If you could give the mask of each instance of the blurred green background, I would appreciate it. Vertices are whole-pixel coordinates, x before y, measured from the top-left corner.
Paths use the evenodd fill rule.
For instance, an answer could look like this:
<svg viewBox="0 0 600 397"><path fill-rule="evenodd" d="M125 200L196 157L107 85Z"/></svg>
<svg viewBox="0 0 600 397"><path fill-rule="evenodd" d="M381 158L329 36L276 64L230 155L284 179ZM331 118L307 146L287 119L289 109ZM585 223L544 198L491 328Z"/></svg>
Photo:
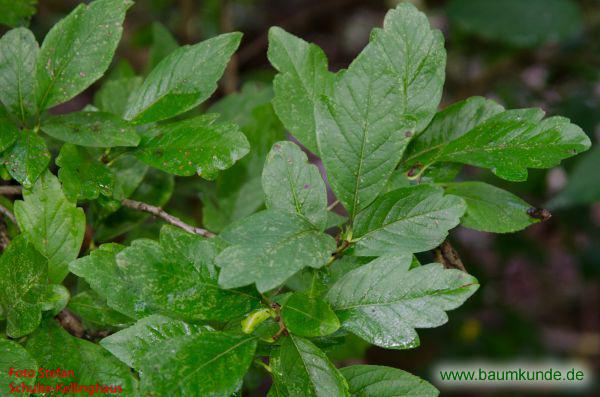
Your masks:
<svg viewBox="0 0 600 397"><path fill-rule="evenodd" d="M494 177L490 172L465 167L461 179L487 181L514 192L534 206L551 208L552 220L511 235L493 235L460 228L452 233L452 241L470 272L480 279L481 289L465 305L450 314L450 322L441 328L420 331L421 347L406 351L388 351L364 346L358 339L329 353L344 364L363 362L395 366L431 379L430 367L441 360L577 359L587 362L598 375L600 368L600 136L600 0L414 0L414 4L428 15L432 24L444 32L448 54L447 79L441 107L476 94L495 99L507 108L541 107L551 115L564 115L582 127L593 141L594 148L552 170L531 170L528 182L512 184ZM267 87L274 74L266 58L268 28L274 24L323 47L334 70L345 68L367 42L372 27L381 25L384 13L396 4L395 0L138 0L128 15L123 39L110 76L144 74L176 45L197 42L223 31L238 30L245 33L242 45L213 102L251 81ZM173 185L157 176L141 191L158 204L168 202L169 210L199 224L202 220L202 207L220 188L193 178L176 180L177 194L170 198ZM39 39L80 1L70 0L0 0L0 22L5 25L28 24ZM80 109L92 101L99 83L55 112ZM442 390L442 396L528 395L519 391L460 391L452 393ZM157 229L157 223L150 223L142 232L151 236ZM266 388L259 376L255 381L257 396ZM137 215L121 231L146 219ZM600 396L598 386L579 395ZM257 102L266 100L250 90L247 95ZM240 104L238 117L247 110ZM28 23L31 12L38 10ZM552 395L569 395L563 391Z"/></svg>

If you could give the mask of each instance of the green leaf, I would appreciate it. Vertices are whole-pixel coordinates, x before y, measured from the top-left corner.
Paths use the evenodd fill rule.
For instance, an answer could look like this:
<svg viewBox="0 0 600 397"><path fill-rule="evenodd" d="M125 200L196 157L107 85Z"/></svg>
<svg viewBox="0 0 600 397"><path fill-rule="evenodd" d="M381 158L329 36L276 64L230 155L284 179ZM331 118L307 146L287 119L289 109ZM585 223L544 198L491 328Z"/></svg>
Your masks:
<svg viewBox="0 0 600 397"><path fill-rule="evenodd" d="M493 0L452 0L448 5L447 12L451 22L463 31L477 35L489 40L504 43L518 47L533 47L544 43L563 41L574 37L581 31L583 23L580 6L575 2L570 0L528 0L526 4L520 0L504 0L500 2Z"/></svg>
<svg viewBox="0 0 600 397"><path fill-rule="evenodd" d="M372 365L355 365L350 367L340 368L341 372L348 382L350 388L350 392L353 397L392 397L396 396L411 397L438 397L439 391L429 383L407 372L394 368Z"/></svg>
<svg viewBox="0 0 600 397"><path fill-rule="evenodd" d="M429 185L415 185L392 191L381 196L370 206L358 215L352 237L357 240L355 251L356 255L365 256L377 256L388 252L411 253L426 251L439 245L446 238L448 231L458 225L461 217L465 210L465 204L459 197L448 195L443 195L443 189Z"/></svg>
<svg viewBox="0 0 600 397"><path fill-rule="evenodd" d="M0 153L10 147L17 139L20 133L17 127L9 118L4 107L0 106Z"/></svg>
<svg viewBox="0 0 600 397"><path fill-rule="evenodd" d="M107 305L112 308L132 318L141 318L148 314L144 305L136 305L139 299L135 291L126 284L121 282L121 274L118 268L116 260L116 255L126 247L113 243L101 245L98 249L94 250L88 255L74 261L69 264L70 271L82 278L89 284L94 291L107 300Z"/></svg>
<svg viewBox="0 0 600 397"><path fill-rule="evenodd" d="M14 209L18 223L24 235L48 261L48 277L51 283L60 283L68 273L68 264L77 257L82 243L85 230L85 216L82 208L77 208L75 204L67 200L62 191L59 180L48 171L41 175L31 191L23 191L24 201L16 201Z"/></svg>
<svg viewBox="0 0 600 397"><path fill-rule="evenodd" d="M45 133L57 139L81 146L95 147L137 146L141 139L133 127L120 118L109 113L89 111L80 111L58 116L54 116L44 121L42 129Z"/></svg>
<svg viewBox="0 0 600 397"><path fill-rule="evenodd" d="M311 342L300 337L292 335L285 338L280 348L273 353L270 360L270 364L273 370L274 383L273 388L279 391L273 395L281 395L291 397L311 397L350 396L347 383L342 375L329 360L325 354Z"/></svg>
<svg viewBox="0 0 600 397"><path fill-rule="evenodd" d="M110 308L102 297L93 291L89 290L73 296L69 302L68 308L78 316L82 321L86 329L99 330L109 330L122 328L132 323L132 319L126 316L121 313Z"/></svg>
<svg viewBox="0 0 600 397"><path fill-rule="evenodd" d="M40 367L51 369L60 368L67 371L72 370L75 376L66 379L49 377L37 378L37 382L44 385L55 386L61 383L60 390L62 394L74 396L78 394L71 389L71 393L63 391L73 382L82 385L94 385L98 384L113 387L114 393L118 392L117 386L122 389L122 394L134 397L138 395L137 388L137 383L128 367L121 363L107 351L98 345L85 340L76 338L67 333L54 319L47 319L36 332L29 337L26 344L27 349L37 361Z"/></svg>
<svg viewBox="0 0 600 397"><path fill-rule="evenodd" d="M47 260L29 243L21 236L17 236L8 246L0 258L0 299L0 303L7 319L6 331L7 335L13 338L19 338L32 332L40 325L42 306L41 300L42 296L42 287L47 281Z"/></svg>
<svg viewBox="0 0 600 397"><path fill-rule="evenodd" d="M154 22L151 27L152 35L152 44L149 50L148 68L151 70L157 66L161 61L176 50L179 46L176 40L171 33L165 26L158 22Z"/></svg>
<svg viewBox="0 0 600 397"><path fill-rule="evenodd" d="M325 184L317 167L309 163L306 155L295 143L283 141L275 143L268 155L262 175L262 184L266 197L267 208L276 209L297 214L304 217L319 229L323 230L327 221L327 193Z"/></svg>
<svg viewBox="0 0 600 397"><path fill-rule="evenodd" d="M281 308L281 315L288 331L293 334L305 337L312 337L329 335L336 331L340 327L340 323L337 317L327 303L318 298L310 296L304 293L293 293Z"/></svg>
<svg viewBox="0 0 600 397"><path fill-rule="evenodd" d="M186 176L197 174L207 179L214 179L220 170L224 170L230 167L238 160L247 154L249 150L248 141L237 125L230 123L216 123L214 115L202 115L194 118L162 125L156 127L158 134L142 142L135 153L138 158L147 164L175 175Z"/></svg>
<svg viewBox="0 0 600 397"><path fill-rule="evenodd" d="M445 312L458 307L478 289L477 279L464 272L454 269L444 269L441 264L434 263L410 269L413 255L405 254L383 256L346 274L331 288L326 297L338 315L344 328L371 343L384 348L399 349L413 348L420 344L415 328L430 328L439 326L447 322L448 318Z"/></svg>
<svg viewBox="0 0 600 397"><path fill-rule="evenodd" d="M562 159L568 158L588 149L591 144L590 140L584 132L577 126L570 123L568 119L557 116L543 119L544 113L541 109L527 109L507 110L488 119L446 145L438 157L438 161L457 162L490 169L501 178L512 181L523 181L527 179L527 168L550 168L560 163Z"/></svg>
<svg viewBox="0 0 600 397"><path fill-rule="evenodd" d="M210 327L200 325L190 324L183 321L159 315L153 315L145 318L138 321L132 326L109 336L100 341L100 345L109 351L116 357L130 367L137 369L141 368L147 360L145 356L153 351L154 347L162 342L171 340L178 337L195 335L210 330Z"/></svg>
<svg viewBox="0 0 600 397"><path fill-rule="evenodd" d="M257 117L255 115L259 108L264 109L272 107L264 105L269 104L273 97L273 91L271 87L255 82L247 82L242 87L240 91L232 93L222 98L212 105L207 111L207 113L217 113L221 115L221 120L235 123L243 127L252 124ZM278 121L277 116L273 113L273 118ZM265 152L269 150L270 146L265 149Z"/></svg>
<svg viewBox="0 0 600 397"><path fill-rule="evenodd" d="M423 132L410 142L403 164L406 172L413 167L413 174L424 166L435 162L445 147L452 141L457 139L475 127L491 117L502 112L504 108L495 102L481 97L472 97L466 100L458 102L437 113L431 122Z"/></svg>
<svg viewBox="0 0 600 397"><path fill-rule="evenodd" d="M217 232L222 230L233 221L238 220L250 215L260 209L264 204L264 195L261 184L261 176L267 153L276 141L285 139L284 129L273 110L271 104L264 100L270 90L266 89L258 91L249 87L238 94L231 95L210 109L221 113L226 120L243 122L242 129L250 144L250 152L233 166L218 175L216 184L203 189L203 223L209 229ZM255 99L259 104L254 107L250 104ZM249 112L247 114L239 113L245 111Z"/></svg>
<svg viewBox="0 0 600 397"><path fill-rule="evenodd" d="M37 378L33 377L27 377L15 378L15 376L11 376L9 372L11 368L17 371L25 370L29 372L37 373L38 366L36 362L27 351L19 344L13 341L2 338L0 338L0 389L5 395L9 395L10 385L18 386L24 384L32 389ZM22 396L30 396L27 392L18 394Z"/></svg>
<svg viewBox="0 0 600 397"><path fill-rule="evenodd" d="M331 237L316 230L309 222L298 216L277 210L265 210L235 223L223 231L220 237L232 245L221 252L217 257L215 263L222 269L219 278L219 284L225 288L235 288L255 283L259 291L263 292L276 287L284 282L296 272L305 267L319 268L325 265L331 254L335 249L335 241Z"/></svg>
<svg viewBox="0 0 600 397"><path fill-rule="evenodd" d="M273 102L274 109L285 126L303 145L314 153L318 153L317 147L316 130L314 111L316 102L321 95L331 95L335 75L328 71L327 59L325 54L318 46L307 42L289 33L278 27L271 27L268 36L269 43L268 50L268 56L270 63L280 72L276 76L273 83L275 94Z"/></svg>
<svg viewBox="0 0 600 397"><path fill-rule="evenodd" d="M43 138L29 130L23 130L18 133L16 141L13 146L3 153L3 162L11 176L26 188L31 188L41 174L47 169L51 156Z"/></svg>
<svg viewBox="0 0 600 397"><path fill-rule="evenodd" d="M24 24L26 24L31 16L35 13L36 9L37 0L21 0L17 1L9 0L0 0L0 24L8 25L12 27Z"/></svg>
<svg viewBox="0 0 600 397"><path fill-rule="evenodd" d="M35 66L39 50L39 46L32 32L25 28L17 28L6 33L0 40L0 101L23 121L30 115L35 114L36 108L34 93L36 84L34 77Z"/></svg>
<svg viewBox="0 0 600 397"><path fill-rule="evenodd" d="M134 91L142 84L142 78L138 76L133 77L125 77L112 80L106 81L99 90L95 93L93 102L96 107L102 111L110 113L117 116L122 117L126 110L129 98Z"/></svg>
<svg viewBox="0 0 600 397"><path fill-rule="evenodd" d="M386 15L383 29L377 29L373 32L371 41L352 63L344 74L335 82L332 97L323 99L316 109L317 135L320 152L333 190L350 214L351 219L374 200L384 188L388 179L398 164L411 135L424 129L434 115L440 99L444 80L445 56L442 33L431 29L426 16L408 3L403 3Z"/></svg>
<svg viewBox="0 0 600 397"><path fill-rule="evenodd" d="M54 316L61 312L67 305L70 299L70 293L68 289L64 286L60 284L44 284L42 289L42 293L40 297L40 301L42 305L42 311L49 311Z"/></svg>
<svg viewBox="0 0 600 397"><path fill-rule="evenodd" d="M151 351L145 356L141 369L141 388L145 395L149 393L155 397L175 397L200 396L229 397L239 386L252 361L257 344L255 338L244 335L236 335L223 332L203 332L195 335L183 336L167 340L152 347Z"/></svg>
<svg viewBox="0 0 600 397"><path fill-rule="evenodd" d="M135 291L135 307L144 308L143 312L148 314L157 313L171 315L190 320L208 320L223 321L241 316L253 309L258 302L256 297L244 291L220 289L217 283L217 276L213 261L218 249L213 241L183 231L172 226L165 226L161 229L160 242L147 239L135 240L132 245L118 253L116 258L121 280L114 280L112 284L124 284L124 288Z"/></svg>
<svg viewBox="0 0 600 397"><path fill-rule="evenodd" d="M75 202L78 200L90 200L98 198L100 194L106 196L110 196L115 182L115 177L111 170L101 163L93 158L91 153L80 147L68 143L63 145L55 162L60 168L58 173L58 177L62 184L65 194L69 200Z"/></svg>
<svg viewBox="0 0 600 397"><path fill-rule="evenodd" d="M551 208L563 208L578 205L588 204L600 202L600 184L597 183L597 172L600 168L600 147L596 146L590 152L585 154L577 164L569 176L568 182L565 188L553 199L547 204Z"/></svg>
<svg viewBox="0 0 600 397"><path fill-rule="evenodd" d="M466 202L466 211L461 220L461 225L476 230L497 233L505 233L517 231L540 221L527 214L533 207L510 192L482 182L464 182L460 183L452 183L444 185L446 193L461 197Z"/></svg>
<svg viewBox="0 0 600 397"><path fill-rule="evenodd" d="M125 118L139 124L154 122L171 118L195 107L210 97L217 87L217 82L223 73L228 61L239 45L242 35L238 32L223 34L194 45L181 47L162 60L133 95L126 111Z"/></svg>
<svg viewBox="0 0 600 397"><path fill-rule="evenodd" d="M122 33L122 26L126 11L134 3L129 0L96 0L89 4L80 4L66 17L57 23L48 33L43 41L37 63L37 70L36 75L38 84L37 99L39 111L67 101L85 89L102 76L110 64Z"/></svg>

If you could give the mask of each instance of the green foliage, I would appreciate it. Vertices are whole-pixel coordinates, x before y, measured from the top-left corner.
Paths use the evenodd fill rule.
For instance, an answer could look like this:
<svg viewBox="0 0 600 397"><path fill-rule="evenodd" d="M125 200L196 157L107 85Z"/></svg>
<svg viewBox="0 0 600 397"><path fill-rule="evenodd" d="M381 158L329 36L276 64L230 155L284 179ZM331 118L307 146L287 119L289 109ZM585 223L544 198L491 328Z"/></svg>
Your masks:
<svg viewBox="0 0 600 397"><path fill-rule="evenodd" d="M417 329L438 327L479 288L477 280L466 272L433 263L421 266L413 254L438 248L457 225L495 233L514 232L542 220L539 211L507 191L479 181L454 181L464 164L487 169L507 181L525 181L529 168L549 168L589 148L591 142L581 129L560 116L545 118L541 109L505 109L494 101L475 96L438 111L447 59L442 36L414 6L404 3L387 13L383 27L374 29L368 44L346 70L331 73L323 50L276 27L269 31L268 57L277 72L272 87L251 83L205 107L241 39L241 33L226 33L196 44L181 46L160 24L152 27L152 48L144 79L123 63L100 84L91 106L65 115L48 114L47 109L70 100L105 75L120 39L129 0L98 0L79 6L50 30L39 49L33 33L23 27L8 31L0 40L0 152L2 176L22 185L22 200L3 200L3 223L14 212L17 226L0 229L3 244L10 239L0 258L0 388L7 384L6 368L61 368L75 371L74 383L118 385L126 396L237 396L252 388L252 378L269 374L273 383L268 396L437 396L433 386L399 369L361 365L337 369L338 359L352 358L370 345L403 350L420 345ZM594 200L598 192L574 180L554 202L557 206ZM65 318L65 307L81 320L86 340L68 334L54 317ZM573 171L581 181L596 168L598 151L593 151ZM294 142L285 140L285 129L323 162L323 169ZM0 12L15 25L26 18L30 10L16 17ZM54 385L59 380L50 378L40 383Z"/></svg>

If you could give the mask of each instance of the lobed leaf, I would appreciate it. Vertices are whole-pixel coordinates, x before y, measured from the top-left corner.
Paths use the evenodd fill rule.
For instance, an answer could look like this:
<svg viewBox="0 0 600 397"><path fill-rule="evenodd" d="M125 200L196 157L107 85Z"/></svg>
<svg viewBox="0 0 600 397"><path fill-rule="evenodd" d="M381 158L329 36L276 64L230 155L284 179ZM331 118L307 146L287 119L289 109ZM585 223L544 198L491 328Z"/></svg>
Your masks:
<svg viewBox="0 0 600 397"><path fill-rule="evenodd" d="M224 288L235 288L255 283L258 290L262 292L275 288L298 271L305 267L320 268L325 264L335 248L335 241L329 236L318 231L305 219L286 212L275 210L266 210L250 216L233 224L223 231L220 237L232 245L220 253L215 260L216 265L220 267L219 284Z"/></svg>
<svg viewBox="0 0 600 397"><path fill-rule="evenodd" d="M268 35L269 44L267 56L273 67L279 71L273 82L273 86L275 93L273 104L275 111L287 129L307 148L314 153L318 153L316 133L316 125L314 112L316 103L321 95L331 95L335 75L328 71L327 58L320 48L289 33L278 27L270 27Z"/></svg>
<svg viewBox="0 0 600 397"><path fill-rule="evenodd" d="M446 238L448 231L458 225L461 217L465 211L465 204L459 197L451 195L444 195L441 188L423 184L401 188L382 195L370 206L357 216L353 233L353 237L356 241L355 254L362 256L377 256L387 253L415 253L429 250L439 245Z"/></svg>
<svg viewBox="0 0 600 397"><path fill-rule="evenodd" d="M77 208L75 203L68 201L63 192L58 179L47 170L38 180L30 191L25 190L23 194L24 200L15 202L14 207L15 216L24 235L48 261L48 277L51 283L60 283L68 273L68 264L77 257L82 243L85 230L85 214L81 208Z"/></svg>
<svg viewBox="0 0 600 397"><path fill-rule="evenodd" d="M262 184L266 199L267 208L285 211L297 214L304 217L318 229L323 230L327 221L327 193L325 184L317 167L309 163L306 155L297 145L291 142L279 142L274 144L268 155L262 175Z"/></svg>
<svg viewBox="0 0 600 397"><path fill-rule="evenodd" d="M370 42L342 76L336 80L331 97L323 97L316 109L317 138L320 152L333 190L350 214L351 220L363 209L373 202L386 185L388 179L398 164L411 136L423 130L434 115L441 96L446 56L441 33L430 28L426 16L407 3L403 3L386 15L383 28L374 31Z"/></svg>
<svg viewBox="0 0 600 397"><path fill-rule="evenodd" d="M154 122L171 118L195 107L210 97L217 87L217 82L223 73L228 61L239 45L242 35L237 33L222 34L192 46L183 46L173 52L159 63L152 71L139 88L133 93L125 114L125 118L137 124L142 124Z"/></svg>
<svg viewBox="0 0 600 397"><path fill-rule="evenodd" d="M37 103L39 111L67 101L85 89L102 76L107 69L111 62L121 36L123 23L127 9L133 5L133 1L127 0L96 0L89 4L81 4L66 17L53 26L46 36L42 44L37 62L36 75L38 85L37 94Z"/></svg>
<svg viewBox="0 0 600 397"><path fill-rule="evenodd" d="M444 269L441 264L434 263L411 268L412 256L408 254L383 256L346 274L332 286L325 297L339 316L343 328L377 346L393 349L406 349L418 346L420 340L414 328L430 328L439 326L449 321L445 311L455 309L478 289L477 279L457 269Z"/></svg>

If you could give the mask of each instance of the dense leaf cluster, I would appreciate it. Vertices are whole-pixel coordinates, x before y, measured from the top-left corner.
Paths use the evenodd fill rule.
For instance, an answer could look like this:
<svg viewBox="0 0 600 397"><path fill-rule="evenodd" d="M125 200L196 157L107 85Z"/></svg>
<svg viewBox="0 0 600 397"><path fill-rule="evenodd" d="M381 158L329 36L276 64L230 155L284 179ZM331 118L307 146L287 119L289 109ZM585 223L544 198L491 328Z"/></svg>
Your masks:
<svg viewBox="0 0 600 397"><path fill-rule="evenodd" d="M15 28L0 38L0 150L3 176L23 186L22 200L2 202L5 215L14 212L16 225L6 232L11 240L0 257L0 388L4 394L10 382L6 368L72 368L79 384L121 385L126 396L228 396L241 394L248 371L265 371L273 378L269 396L436 396L435 387L399 369L362 365L337 369L328 356L330 347L344 345L352 334L371 344L390 349L407 349L420 345L416 329L440 326L449 320L446 312L458 307L479 288L477 280L465 272L435 263L421 265L414 255L438 247L456 225L488 232L514 232L540 220L529 204L506 191L482 182L454 182L463 164L486 168L505 181L525 181L528 168L549 168L591 146L583 131L563 117L547 117L538 109L507 110L493 101L476 96L438 111L445 75L446 56L442 34L429 26L426 16L407 3L388 12L382 28L373 29L369 43L345 71L330 72L323 50L274 26L270 31L268 57L277 72L272 89L251 85L218 101L202 114L197 108L211 96L242 36L238 33L223 34L197 44L179 47L167 39L170 50L152 52L153 69L144 77L118 69L106 78L91 104L79 112L51 116L47 110L76 96L106 73L120 38L129 0L98 0L79 6L51 29L40 46L29 29ZM205 231L159 210L174 192L174 176L199 176L212 182L200 186ZM114 239L139 226L150 211L172 224L161 227L159 238ZM322 159L328 182L348 217L332 213L323 176L297 143L284 140L287 129L302 146ZM87 340L70 335L54 317L73 312L82 320ZM61 284L70 272L75 286L69 290ZM39 379L40 383L55 384L57 379Z"/></svg>

